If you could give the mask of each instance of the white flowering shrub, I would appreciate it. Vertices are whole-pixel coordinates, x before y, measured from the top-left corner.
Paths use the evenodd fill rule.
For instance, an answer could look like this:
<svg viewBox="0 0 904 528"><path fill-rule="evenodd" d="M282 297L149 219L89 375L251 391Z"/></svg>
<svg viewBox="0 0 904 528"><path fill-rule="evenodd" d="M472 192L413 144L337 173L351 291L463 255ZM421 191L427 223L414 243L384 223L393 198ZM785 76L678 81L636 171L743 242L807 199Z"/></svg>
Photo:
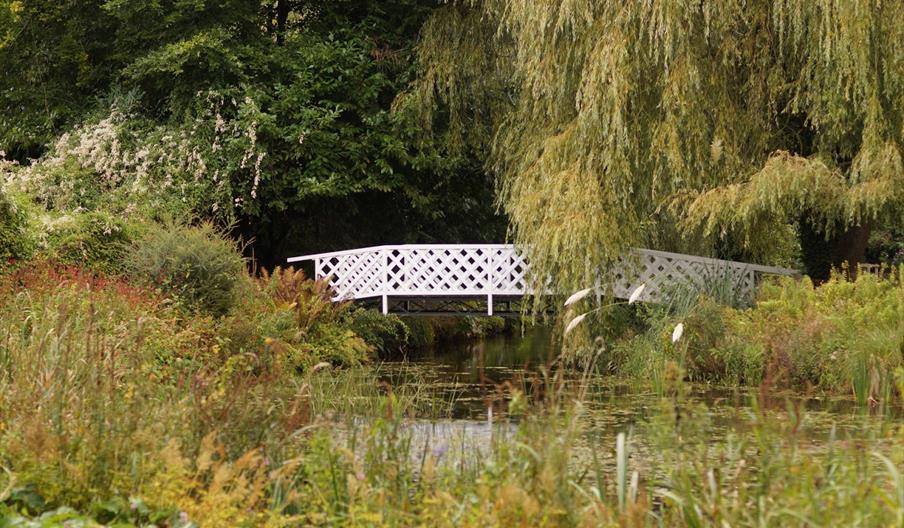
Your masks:
<svg viewBox="0 0 904 528"><path fill-rule="evenodd" d="M147 230L144 224L125 220L102 211L91 211L55 217L48 216L44 226L41 248L44 253L58 261L71 264L80 265L98 272L117 274L125 271L126 254L131 244Z"/></svg>
<svg viewBox="0 0 904 528"><path fill-rule="evenodd" d="M257 144L257 107L248 97L239 103L214 93L198 94L199 108L194 117L181 125L153 125L130 110L130 103L124 98L112 104L107 114L76 127L60 137L44 157L24 167L8 161L0 161L0 175L3 188L10 191L28 193L50 210L65 212L102 209L124 218L139 215L144 218L184 217L190 215L214 218L228 222L233 219L237 208L256 198L264 152ZM224 107L228 107L231 119L224 118Z"/></svg>

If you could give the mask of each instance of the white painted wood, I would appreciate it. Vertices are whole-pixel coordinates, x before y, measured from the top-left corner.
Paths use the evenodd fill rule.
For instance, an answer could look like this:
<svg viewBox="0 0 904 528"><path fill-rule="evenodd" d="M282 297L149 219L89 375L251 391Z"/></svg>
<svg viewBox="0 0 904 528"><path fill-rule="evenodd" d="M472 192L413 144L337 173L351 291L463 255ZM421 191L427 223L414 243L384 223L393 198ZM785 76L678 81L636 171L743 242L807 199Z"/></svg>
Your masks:
<svg viewBox="0 0 904 528"><path fill-rule="evenodd" d="M381 297L384 313L388 311L388 296L470 296L487 298L488 313L492 313L492 296L520 296L532 294L528 260L513 246L501 244L431 244L427 245L388 245L289 258L288 262L314 261L316 279L328 278L335 291L335 300ZM729 278L741 294L752 294L761 275L797 275L796 270L643 249L632 249L610 269L602 274L596 288L598 298L608 291L620 298L625 298L641 283L647 284L640 301L658 301L673 285L681 283L701 286L715 278Z"/></svg>

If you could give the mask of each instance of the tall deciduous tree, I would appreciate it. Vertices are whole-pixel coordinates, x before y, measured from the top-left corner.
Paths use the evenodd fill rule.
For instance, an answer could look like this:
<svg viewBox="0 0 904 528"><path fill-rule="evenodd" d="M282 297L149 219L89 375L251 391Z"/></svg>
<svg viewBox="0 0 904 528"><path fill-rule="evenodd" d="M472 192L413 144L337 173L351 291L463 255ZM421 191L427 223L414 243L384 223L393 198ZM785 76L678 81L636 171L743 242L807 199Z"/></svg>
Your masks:
<svg viewBox="0 0 904 528"><path fill-rule="evenodd" d="M515 238L528 246L534 265L555 275L563 288L587 283L597 267L614 258L627 244L648 244L662 248L704 251L740 258L770 261L778 234L797 228L810 272L824 274L827 264L860 258L870 226L901 219L904 177L901 155L904 118L904 3L873 0L472 0L455 2L434 14L422 33L419 76L403 100L453 143L493 139L485 160L500 178L500 202L510 217Z"/></svg>

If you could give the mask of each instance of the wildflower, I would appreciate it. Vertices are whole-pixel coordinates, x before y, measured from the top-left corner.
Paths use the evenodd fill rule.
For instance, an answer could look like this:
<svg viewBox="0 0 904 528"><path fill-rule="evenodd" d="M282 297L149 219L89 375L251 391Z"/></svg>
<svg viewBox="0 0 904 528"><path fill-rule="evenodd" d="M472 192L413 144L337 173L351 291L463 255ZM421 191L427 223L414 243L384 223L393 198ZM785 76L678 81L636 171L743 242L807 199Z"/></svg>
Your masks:
<svg viewBox="0 0 904 528"><path fill-rule="evenodd" d="M448 446L444 443L434 448L432 451L433 456L438 459L442 458L446 454L448 450Z"/></svg>

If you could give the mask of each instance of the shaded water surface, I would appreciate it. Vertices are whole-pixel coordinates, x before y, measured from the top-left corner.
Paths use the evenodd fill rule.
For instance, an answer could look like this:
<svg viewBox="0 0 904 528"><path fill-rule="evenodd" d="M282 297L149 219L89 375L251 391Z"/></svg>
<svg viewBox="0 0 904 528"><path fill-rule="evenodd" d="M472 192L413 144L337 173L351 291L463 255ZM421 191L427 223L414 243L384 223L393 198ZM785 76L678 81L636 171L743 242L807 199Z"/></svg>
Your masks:
<svg viewBox="0 0 904 528"><path fill-rule="evenodd" d="M413 426L438 439L452 435L467 436L478 439L491 431L493 422L508 421L505 414L514 388L536 399L543 399L544 379L557 350L548 330L539 328L522 335L497 337L479 341L447 343L400 361L384 363L379 370L383 379L389 386L418 383L440 404L429 413L415 418ZM834 435L852 434L876 426L894 426L901 423L903 409L871 409L859 405L851 398L767 392L700 385L690 385L682 402L683 407L708 408L708 432L716 440L730 431L740 432L747 429L756 408L766 409L781 421L799 423L794 429L804 440L816 442ZM642 384L627 384L607 376L593 375L587 387L584 419L589 433L611 438L621 431L634 431L662 412L664 400ZM568 376L575 386L580 373L572 371Z"/></svg>

